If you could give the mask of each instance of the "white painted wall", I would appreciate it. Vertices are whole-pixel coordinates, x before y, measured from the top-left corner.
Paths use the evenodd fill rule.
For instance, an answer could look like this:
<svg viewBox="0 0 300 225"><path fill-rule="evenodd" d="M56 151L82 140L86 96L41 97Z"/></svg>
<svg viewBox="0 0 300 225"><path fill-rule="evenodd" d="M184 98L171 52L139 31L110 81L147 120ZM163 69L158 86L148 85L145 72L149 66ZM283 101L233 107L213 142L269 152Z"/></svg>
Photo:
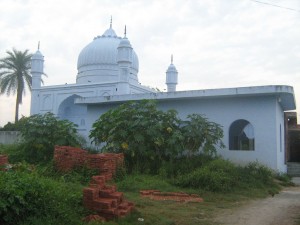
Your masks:
<svg viewBox="0 0 300 225"><path fill-rule="evenodd" d="M0 131L0 144L13 144L18 142L21 141L21 135L19 131Z"/></svg>
<svg viewBox="0 0 300 225"><path fill-rule="evenodd" d="M284 114L284 113L281 106L277 98L276 105L276 138L277 136L276 142L277 148L276 152L277 156L277 167L279 168L278 170L285 173L287 172L287 168L285 156L285 139L284 137L285 133Z"/></svg>
<svg viewBox="0 0 300 225"><path fill-rule="evenodd" d="M278 169L276 155L277 148L276 141L276 113L275 109L276 105L276 98L271 96L269 97L247 97L225 98L214 98L203 100L192 100L165 102L159 103L159 107L165 110L169 108L173 108L177 110L181 118L185 118L189 114L193 113L204 114L210 120L223 126L224 136L223 141L226 146L225 149L218 150L218 153L227 159L240 164L244 164L255 161L266 165L274 169ZM244 119L248 121L253 125L255 134L255 151L241 151L229 150L229 127L236 119Z"/></svg>
<svg viewBox="0 0 300 225"><path fill-rule="evenodd" d="M278 171L286 172L286 167L284 164L284 148L282 148L282 152L280 152L279 143L279 132L280 122L282 125L282 129L284 128L283 115L282 109L280 107L275 96L258 96L254 97L246 96L242 97L237 97L209 98L203 99L171 99L158 101L158 107L163 110L174 109L178 111L179 115L184 120L188 114L196 113L205 115L209 120L217 123L223 126L224 134L223 142L226 146L225 149L221 149L217 152L225 158L240 164L246 164L250 162L256 161ZM255 134L255 151L245 151L229 150L229 127L236 119L243 119L247 120L253 125ZM109 102L105 104L88 105L88 119L87 130L91 127L94 121L98 119L100 115L112 107L117 107L115 102L112 106Z"/></svg>

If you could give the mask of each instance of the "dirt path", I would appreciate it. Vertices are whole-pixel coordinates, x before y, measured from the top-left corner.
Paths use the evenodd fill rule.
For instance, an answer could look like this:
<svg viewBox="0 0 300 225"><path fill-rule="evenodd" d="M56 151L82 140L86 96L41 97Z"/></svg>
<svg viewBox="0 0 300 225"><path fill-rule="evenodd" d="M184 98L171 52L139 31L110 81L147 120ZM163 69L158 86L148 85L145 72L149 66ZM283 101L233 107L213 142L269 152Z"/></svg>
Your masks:
<svg viewBox="0 0 300 225"><path fill-rule="evenodd" d="M295 224L295 218L300 218L300 186L285 188L280 194L265 199L254 201L247 204L238 209L229 209L224 211L221 215L216 218L216 222L219 222L225 225L291 225Z"/></svg>

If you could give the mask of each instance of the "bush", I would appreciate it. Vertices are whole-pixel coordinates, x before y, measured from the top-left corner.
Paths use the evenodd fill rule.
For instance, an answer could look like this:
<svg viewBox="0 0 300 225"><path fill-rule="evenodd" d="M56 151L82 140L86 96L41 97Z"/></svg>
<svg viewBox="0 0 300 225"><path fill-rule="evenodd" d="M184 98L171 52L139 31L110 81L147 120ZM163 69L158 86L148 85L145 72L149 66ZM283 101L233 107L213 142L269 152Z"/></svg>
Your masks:
<svg viewBox="0 0 300 225"><path fill-rule="evenodd" d="M162 166L159 171L159 174L165 178L171 178L175 179L178 175L185 174L186 174L196 169L205 165L211 161L216 158L210 155L203 154L199 154L191 157L183 156L170 160L172 161L167 161L163 162Z"/></svg>
<svg viewBox="0 0 300 225"><path fill-rule="evenodd" d="M19 127L18 123L14 124L15 123L8 122L2 129L0 126L0 131L19 131Z"/></svg>
<svg viewBox="0 0 300 225"><path fill-rule="evenodd" d="M94 124L90 136L94 143L104 145L104 150L111 152L124 152L125 158L129 172L136 170L143 173L148 173L157 174L161 167L163 162L171 161L179 157L188 153L189 157L195 154L200 150L207 154L215 154L217 146L223 147L221 140L223 133L221 127L217 124L210 122L205 118L199 115L189 115L187 121L182 121L178 116L176 110L169 110L165 112L157 109L155 102L150 100L145 100L137 102L129 102L119 106L118 108L110 110L102 115Z"/></svg>
<svg viewBox="0 0 300 225"><path fill-rule="evenodd" d="M88 185L92 176L97 175L99 175L99 170L97 169L91 169L86 167L85 165L76 167L71 170L67 172L58 171L55 166L54 162L52 161L49 162L45 164L39 164L36 168L38 174L44 177L46 177L65 183L74 183L84 185Z"/></svg>
<svg viewBox="0 0 300 225"><path fill-rule="evenodd" d="M124 154L130 170L137 168L145 173L145 170L157 171L162 161L179 154L182 148L183 135L178 131L179 123L176 112L171 110L166 112L164 112L157 110L156 105L153 101L143 101L141 102L132 102L124 104L115 109L110 110L101 116L94 124L90 136L95 143L105 143L104 150L111 152L124 152Z"/></svg>
<svg viewBox="0 0 300 225"><path fill-rule="evenodd" d="M236 186L238 182L238 173L237 168L233 164L228 161L221 159L217 159L211 161L205 165L189 172L178 176L174 181L175 184L182 187L187 187L192 188L201 189L214 192L228 192Z"/></svg>
<svg viewBox="0 0 300 225"><path fill-rule="evenodd" d="M21 149L24 153L24 158L27 162L34 163L45 162L49 161L53 158L54 146L59 145L80 146L84 143L84 139L77 134L76 125L68 120L60 120L51 113L33 115L29 117L23 117L19 122L20 130L23 138L23 142L21 143L22 149Z"/></svg>
<svg viewBox="0 0 300 225"><path fill-rule="evenodd" d="M275 173L269 168L256 162L251 162L253 163L250 163L244 167L241 167L240 171L240 175L242 179L243 182L248 184L248 186L255 187L260 187L266 185L275 183L273 181L275 177Z"/></svg>
<svg viewBox="0 0 300 225"><path fill-rule="evenodd" d="M35 172L21 171L10 171L8 172L0 172L0 224L21 224L31 220L36 220L38 217L41 221L46 218L55 218L59 222L55 224L79 224L78 222L83 214L83 207L81 206L82 198L82 189L70 185L66 185L52 180L48 178L39 177ZM56 223L47 223L51 225Z"/></svg>
<svg viewBox="0 0 300 225"><path fill-rule="evenodd" d="M203 163L198 166L194 164L190 171L183 170L182 169L183 173L177 173L177 175L171 179L172 183L181 187L185 187L196 188L216 192L228 192L238 190L245 190L253 188L264 189L267 191L271 190L275 192L278 191L279 185L273 180L278 176L272 170L267 167L256 162L254 163L250 163L244 167L235 165L227 160L216 158ZM180 165L182 163L177 163L177 167L184 167ZM201 161L199 158L198 160L200 163ZM283 176L282 179L286 179Z"/></svg>
<svg viewBox="0 0 300 225"><path fill-rule="evenodd" d="M0 144L0 154L4 154L9 156L9 162L11 163L15 163L23 161L25 158L25 154L23 150L22 151L23 146L20 144L12 144L6 145Z"/></svg>

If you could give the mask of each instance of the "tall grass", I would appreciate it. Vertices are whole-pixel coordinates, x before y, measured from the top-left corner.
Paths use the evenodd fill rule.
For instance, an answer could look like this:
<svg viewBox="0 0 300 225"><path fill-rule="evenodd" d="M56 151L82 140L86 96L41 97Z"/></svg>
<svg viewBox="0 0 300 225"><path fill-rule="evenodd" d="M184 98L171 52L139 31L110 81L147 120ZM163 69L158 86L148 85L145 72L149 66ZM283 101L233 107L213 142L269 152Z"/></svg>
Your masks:
<svg viewBox="0 0 300 225"><path fill-rule="evenodd" d="M283 174L278 174L266 167L257 163L251 163L246 166L237 166L227 160L200 155L192 157L177 158L172 161L164 162L156 175L137 173L127 174L124 168L119 168L115 181L119 190L125 193L125 197L136 204L136 210L128 217L106 223L108 225L116 225L155 224L159 225L174 224L190 225L195 224L214 224L210 219L220 207L230 207L243 199L266 196L269 192L275 193L280 189L279 184L289 185L290 178ZM31 165L23 162L22 154L17 145L0 146L0 154L4 153L9 155L9 160L14 163L12 170L5 172L0 172L0 224L8 225L12 224L31 225L45 224L50 225L54 224L75 225L83 224L81 218L96 212L89 212L82 206L82 188L87 185L92 175L97 174L97 171L92 171L82 167L70 172L63 173L56 170L52 162L35 165ZM164 192L183 192L200 194L204 199L204 203L198 204L185 204L170 202L157 202L139 197L139 191L145 189L157 189ZM140 222L138 218L144 218L145 222Z"/></svg>

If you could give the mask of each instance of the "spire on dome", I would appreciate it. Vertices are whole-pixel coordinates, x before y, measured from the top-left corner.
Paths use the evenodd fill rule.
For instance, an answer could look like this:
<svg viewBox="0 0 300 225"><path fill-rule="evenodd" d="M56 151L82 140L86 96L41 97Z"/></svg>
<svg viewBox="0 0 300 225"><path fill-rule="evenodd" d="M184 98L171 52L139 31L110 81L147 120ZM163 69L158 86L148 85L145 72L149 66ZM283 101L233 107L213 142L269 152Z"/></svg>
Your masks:
<svg viewBox="0 0 300 225"><path fill-rule="evenodd" d="M125 24L124 36L125 38L127 33L126 30L126 26Z"/></svg>
<svg viewBox="0 0 300 225"><path fill-rule="evenodd" d="M40 48L40 41L38 41L38 51Z"/></svg>
<svg viewBox="0 0 300 225"><path fill-rule="evenodd" d="M110 27L103 33L102 37L108 37L117 38L117 36L115 32L112 28L112 17L111 15L110 22ZM95 39L99 37L99 36L95 38L93 39Z"/></svg>
<svg viewBox="0 0 300 225"><path fill-rule="evenodd" d="M173 64L173 54L171 54L171 64Z"/></svg>

